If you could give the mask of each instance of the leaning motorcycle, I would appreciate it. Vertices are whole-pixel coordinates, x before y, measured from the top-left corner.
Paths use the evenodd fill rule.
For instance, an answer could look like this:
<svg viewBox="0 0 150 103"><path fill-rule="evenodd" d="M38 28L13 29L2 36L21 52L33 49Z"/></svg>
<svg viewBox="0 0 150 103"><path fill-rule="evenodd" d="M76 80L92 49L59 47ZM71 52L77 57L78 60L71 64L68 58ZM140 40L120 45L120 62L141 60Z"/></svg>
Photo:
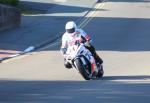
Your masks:
<svg viewBox="0 0 150 103"><path fill-rule="evenodd" d="M104 73L103 69L103 65L97 65L94 58L91 53L85 46L83 43L80 43L76 41L76 43L74 43L74 45L68 47L68 48L65 55L64 56L67 62L69 62L72 66L73 67L79 71L79 72L85 80L88 80L96 78L102 78Z"/></svg>

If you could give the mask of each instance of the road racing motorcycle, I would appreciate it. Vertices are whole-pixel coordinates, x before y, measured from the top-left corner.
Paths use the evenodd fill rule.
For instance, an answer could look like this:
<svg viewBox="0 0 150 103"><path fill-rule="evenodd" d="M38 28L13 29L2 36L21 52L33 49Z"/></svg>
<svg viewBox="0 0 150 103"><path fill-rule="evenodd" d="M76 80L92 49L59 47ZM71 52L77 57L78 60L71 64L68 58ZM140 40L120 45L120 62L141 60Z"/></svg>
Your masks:
<svg viewBox="0 0 150 103"><path fill-rule="evenodd" d="M94 58L91 53L85 46L85 44L81 43L77 40L73 45L69 46L68 47L65 56L64 54L64 58L65 58L67 62L69 62L72 66L73 67L79 71L79 72L85 80L95 79L98 78L102 78L104 73L103 68L103 66L101 65L97 65Z"/></svg>

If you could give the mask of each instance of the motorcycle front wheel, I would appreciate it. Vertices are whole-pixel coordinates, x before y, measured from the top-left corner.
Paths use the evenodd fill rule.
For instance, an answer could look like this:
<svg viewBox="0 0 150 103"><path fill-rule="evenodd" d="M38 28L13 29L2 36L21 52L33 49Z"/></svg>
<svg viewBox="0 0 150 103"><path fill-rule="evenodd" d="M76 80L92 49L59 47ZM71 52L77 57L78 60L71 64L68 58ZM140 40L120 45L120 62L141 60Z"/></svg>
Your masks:
<svg viewBox="0 0 150 103"><path fill-rule="evenodd" d="M87 72L85 67L82 62L80 58L78 58L74 61L80 73L85 80L90 80L90 77L88 72Z"/></svg>

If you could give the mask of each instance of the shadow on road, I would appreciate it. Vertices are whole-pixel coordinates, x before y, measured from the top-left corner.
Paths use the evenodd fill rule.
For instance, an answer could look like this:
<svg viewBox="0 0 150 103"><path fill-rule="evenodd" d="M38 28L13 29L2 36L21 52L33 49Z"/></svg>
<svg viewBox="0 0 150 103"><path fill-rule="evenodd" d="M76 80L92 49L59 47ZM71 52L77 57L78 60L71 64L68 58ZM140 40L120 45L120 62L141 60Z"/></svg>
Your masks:
<svg viewBox="0 0 150 103"><path fill-rule="evenodd" d="M150 26L150 19L138 18L130 18L112 17L101 17L99 18L94 18L94 19L85 29L87 32L93 36L94 44L95 45L97 50L116 51L150 51L150 45L148 45L150 42L149 40L150 36L150 31L148 27ZM94 29L95 28L97 29Z"/></svg>
<svg viewBox="0 0 150 103"><path fill-rule="evenodd" d="M85 81L38 81L29 81L9 80L0 80L0 85L1 83L0 90L0 102L7 103L25 103L29 102L36 103L50 103L48 102L55 103L69 103L86 102L90 102L94 101L96 103L103 102L120 103L120 102L125 103L128 101L128 103L140 103L144 100L145 103L146 103L150 102L150 97L149 93L150 91L149 86L150 88L150 83L127 83L108 81L106 81L111 79L109 79L105 79L107 80ZM132 77L127 76L122 78L142 78L146 76L140 76ZM120 78L122 79L121 75L118 79ZM94 84L96 85L94 87L93 83Z"/></svg>
<svg viewBox="0 0 150 103"><path fill-rule="evenodd" d="M5 31L0 33L0 49L14 49L19 51L24 49L30 45L35 45L43 41L48 38L50 38L60 33L60 31L62 32L64 28L63 27L67 20L73 20L75 21L80 18L82 18L81 15L79 15L77 14L77 17L72 17L71 14L73 13L81 13L86 12L90 9L92 8L88 7L83 7L64 5L48 3L32 2L22 1L22 3L26 5L28 7L30 7L34 9L47 10L48 10L47 14L60 13L58 14L65 13L71 13L70 16L54 16L48 15L48 16L43 14L39 15L33 15L35 16L30 15L22 16L22 22L21 27L16 29L12 30ZM56 26L57 24L57 28ZM9 45L10 43L10 47Z"/></svg>
<svg viewBox="0 0 150 103"><path fill-rule="evenodd" d="M150 0L109 0L106 2L131 2L129 3L134 2L132 3L137 2L150 2Z"/></svg>
<svg viewBox="0 0 150 103"><path fill-rule="evenodd" d="M73 6L66 5L62 4L55 4L53 0L52 3L31 2L23 1L22 0L21 4L28 8L37 9L43 10L48 12L45 14L46 13L39 15L27 15L22 16L22 22L20 28L17 28L15 29L2 32L0 32L0 50L4 50L15 51L19 52L23 51L30 46L35 46L40 44L47 40L51 41L51 40L55 39L62 34L64 28L63 27L67 20L73 20L75 21L80 18L82 18L83 14L85 14L85 12L88 12L91 8L91 7ZM75 17L69 16L51 16L51 14L56 14L54 13L58 14L71 13L68 15L72 15L72 13L75 13L76 15ZM5 56L4 53L2 54L0 54L0 58ZM7 54L10 52L6 52ZM45 15L48 14L50 15Z"/></svg>
<svg viewBox="0 0 150 103"><path fill-rule="evenodd" d="M91 9L90 7L84 7L80 6L80 7L75 6L71 6L71 4L69 5L70 4L66 5L65 5L62 3L63 4L59 3L60 4L53 2L55 1L51 1L50 3L37 2L27 1L21 1L21 5L27 8L38 10L48 11L47 12L48 14L59 13L81 13L87 11Z"/></svg>
<svg viewBox="0 0 150 103"><path fill-rule="evenodd" d="M144 75L146 76L107 76L103 77L103 80L145 80L150 79L150 76Z"/></svg>
<svg viewBox="0 0 150 103"><path fill-rule="evenodd" d="M149 28L150 24L150 19L138 18L132 18L106 17L96 17L83 29L89 34L90 34L93 39L93 45L95 45L96 49L96 50L105 51L121 51L128 52L139 51L137 52L144 51L150 51L150 42L149 40L150 36L150 32ZM60 45L61 44L58 44L59 46L55 46L55 48L51 48L47 50L59 50ZM61 28L65 27L64 26L63 24Z"/></svg>

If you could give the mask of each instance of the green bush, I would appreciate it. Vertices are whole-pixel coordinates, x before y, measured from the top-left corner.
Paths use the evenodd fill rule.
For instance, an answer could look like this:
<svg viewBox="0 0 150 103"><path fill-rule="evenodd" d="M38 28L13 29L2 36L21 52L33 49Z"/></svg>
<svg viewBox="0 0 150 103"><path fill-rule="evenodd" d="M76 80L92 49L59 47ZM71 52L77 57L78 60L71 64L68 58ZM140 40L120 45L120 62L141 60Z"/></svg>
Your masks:
<svg viewBox="0 0 150 103"><path fill-rule="evenodd" d="M19 4L19 0L0 0L1 5L2 4L5 4L13 6L18 6Z"/></svg>

